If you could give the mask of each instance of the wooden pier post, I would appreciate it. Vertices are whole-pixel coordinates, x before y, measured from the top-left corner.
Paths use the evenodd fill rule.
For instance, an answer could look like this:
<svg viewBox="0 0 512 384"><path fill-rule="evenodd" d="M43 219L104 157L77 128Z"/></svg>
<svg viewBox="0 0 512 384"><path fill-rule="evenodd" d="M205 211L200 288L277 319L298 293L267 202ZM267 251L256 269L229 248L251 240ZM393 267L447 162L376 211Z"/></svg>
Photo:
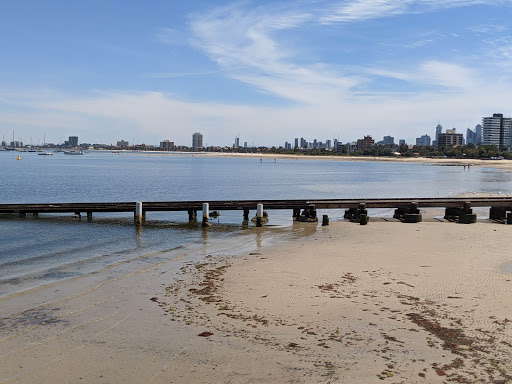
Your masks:
<svg viewBox="0 0 512 384"><path fill-rule="evenodd" d="M142 222L143 216L143 211L142 202L136 202L135 217L135 218L138 222Z"/></svg>
<svg viewBox="0 0 512 384"><path fill-rule="evenodd" d="M38 217L38 212L33 212L33 217Z"/></svg>
<svg viewBox="0 0 512 384"><path fill-rule="evenodd" d="M244 223L248 223L249 219L249 210L248 208L244 208L243 211L244 212L243 215L243 219Z"/></svg>
<svg viewBox="0 0 512 384"><path fill-rule="evenodd" d="M197 211L192 209L190 209L188 210L189 222L196 222L197 220Z"/></svg>
<svg viewBox="0 0 512 384"><path fill-rule="evenodd" d="M256 226L258 227L262 227L263 215L263 204L259 203L257 204L256 221Z"/></svg>
<svg viewBox="0 0 512 384"><path fill-rule="evenodd" d="M366 207L366 203L365 202L361 202L359 205L357 213L358 215L360 225L365 225L368 223L369 219Z"/></svg>
<svg viewBox="0 0 512 384"><path fill-rule="evenodd" d="M422 214L421 214L419 209L418 208L418 202L412 200L410 208L405 210L402 214L402 216L403 222L408 223L417 223L422 221Z"/></svg>
<svg viewBox="0 0 512 384"><path fill-rule="evenodd" d="M202 223L202 227L210 227L211 225L209 222L209 203L203 203L203 214Z"/></svg>
<svg viewBox="0 0 512 384"><path fill-rule="evenodd" d="M87 219L90 220L92 219L92 211L87 211Z"/></svg>
<svg viewBox="0 0 512 384"><path fill-rule="evenodd" d="M489 219L492 220L501 220L506 218L507 216L507 212L506 207L491 207L489 213Z"/></svg>
<svg viewBox="0 0 512 384"><path fill-rule="evenodd" d="M507 219L506 224L510 225L511 223L512 225L512 212L508 212L507 215Z"/></svg>
<svg viewBox="0 0 512 384"><path fill-rule="evenodd" d="M329 220L328 215L323 215L322 226L328 226L329 224Z"/></svg>
<svg viewBox="0 0 512 384"><path fill-rule="evenodd" d="M459 223L467 224L476 223L477 218L475 214L472 211L471 206L471 202L466 201L464 204L462 211L459 217Z"/></svg>

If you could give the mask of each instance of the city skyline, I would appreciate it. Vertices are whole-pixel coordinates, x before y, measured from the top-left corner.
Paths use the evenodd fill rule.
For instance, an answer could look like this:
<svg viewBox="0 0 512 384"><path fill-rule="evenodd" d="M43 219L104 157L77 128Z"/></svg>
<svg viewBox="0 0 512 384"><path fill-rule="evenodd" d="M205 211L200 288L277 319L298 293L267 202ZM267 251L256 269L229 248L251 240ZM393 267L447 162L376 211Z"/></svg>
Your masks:
<svg viewBox="0 0 512 384"><path fill-rule="evenodd" d="M32 1L6 2L0 6L2 13L9 16L0 26L3 51L0 68L0 134L10 141L12 130L25 142L47 141L57 143L72 133L89 142L115 143L122 138L133 143L157 143L166 138L185 145L194 132L203 132L208 145L225 145L238 136L242 141L257 145L279 145L298 136L313 136L351 142L369 133L376 138L391 134L410 143L426 132L432 137L432 127L440 120L445 127L456 127L461 132L482 122L480 118L498 112L511 116L512 36L507 17L512 6L511 0L449 0L437 3L424 0L367 0L321 1L259 1L216 3L195 0L185 4L156 1L148 4L106 2L89 4Z"/></svg>

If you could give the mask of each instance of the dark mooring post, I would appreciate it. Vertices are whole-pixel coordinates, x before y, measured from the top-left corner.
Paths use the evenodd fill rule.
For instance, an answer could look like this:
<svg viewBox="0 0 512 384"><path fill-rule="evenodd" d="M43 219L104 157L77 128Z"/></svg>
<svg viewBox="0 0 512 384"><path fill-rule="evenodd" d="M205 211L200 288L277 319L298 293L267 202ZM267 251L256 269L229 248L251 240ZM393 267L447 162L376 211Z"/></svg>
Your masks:
<svg viewBox="0 0 512 384"><path fill-rule="evenodd" d="M294 220L298 220L300 216L300 208L293 208L293 218Z"/></svg>
<svg viewBox="0 0 512 384"><path fill-rule="evenodd" d="M243 220L244 222L248 222L249 220L249 210L248 208L244 208L243 213L244 211L243 216Z"/></svg>
<svg viewBox="0 0 512 384"><path fill-rule="evenodd" d="M461 213L459 217L459 223L467 224L476 223L477 217L472 211L470 202L464 202L464 205Z"/></svg>
<svg viewBox="0 0 512 384"><path fill-rule="evenodd" d="M507 215L507 222L506 220L507 225L511 225L512 223L512 212L508 212Z"/></svg>
<svg viewBox="0 0 512 384"><path fill-rule="evenodd" d="M322 226L328 226L329 224L329 220L328 215L323 215L322 220Z"/></svg>

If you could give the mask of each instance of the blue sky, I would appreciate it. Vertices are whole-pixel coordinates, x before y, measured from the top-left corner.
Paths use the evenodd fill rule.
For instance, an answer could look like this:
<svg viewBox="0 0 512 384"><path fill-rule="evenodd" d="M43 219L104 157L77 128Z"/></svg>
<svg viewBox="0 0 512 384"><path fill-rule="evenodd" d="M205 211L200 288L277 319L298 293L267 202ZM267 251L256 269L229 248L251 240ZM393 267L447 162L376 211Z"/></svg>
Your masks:
<svg viewBox="0 0 512 384"><path fill-rule="evenodd" d="M113 143L120 139L150 144L166 139L190 146L192 132L203 132L207 145L231 145L236 134L250 145L280 145L297 137L351 141L370 133L378 141L386 134L411 141L426 133L432 136L439 120L445 129L455 127L460 133L479 123L482 117L498 112L512 116L512 0L355 0L333 1L314 0L286 1L91 1L21 1L0 3L0 134L10 139L14 129L16 139L36 143L44 139L55 143L77 134L82 142Z"/></svg>

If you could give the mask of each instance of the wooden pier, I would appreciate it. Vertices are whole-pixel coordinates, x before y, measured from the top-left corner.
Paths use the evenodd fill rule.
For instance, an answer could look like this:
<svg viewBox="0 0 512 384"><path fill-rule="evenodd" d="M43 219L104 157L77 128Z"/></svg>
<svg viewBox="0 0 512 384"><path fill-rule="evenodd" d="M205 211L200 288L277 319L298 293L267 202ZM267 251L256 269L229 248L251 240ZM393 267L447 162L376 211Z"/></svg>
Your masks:
<svg viewBox="0 0 512 384"><path fill-rule="evenodd" d="M132 212L137 220L143 220L147 212L165 211L170 212L184 211L189 213L189 221L197 220L197 212L201 211L203 215L203 225L208 227L209 213L215 211L239 210L243 212L243 221L249 221L249 211L256 210L256 224L260 227L267 210L292 210L294 219L298 221L313 222L318 222L317 209L345 209L344 218L365 225L368 220L368 209L379 208L389 208L394 209L394 218L407 222L422 222L421 208L445 208L445 218L463 223L476 223L476 216L471 209L475 207L490 207L489 218L493 220L506 220L507 224L512 224L512 197L473 197L469 198L390 198L368 199L322 199L300 200L240 200L218 201L188 201L156 202L64 203L38 204L0 204L0 214L16 214L23 216L30 214L36 215L50 213L73 213L77 218L86 213L88 218L92 218L93 213L104 212ZM328 225L328 218L324 217L323 224Z"/></svg>

